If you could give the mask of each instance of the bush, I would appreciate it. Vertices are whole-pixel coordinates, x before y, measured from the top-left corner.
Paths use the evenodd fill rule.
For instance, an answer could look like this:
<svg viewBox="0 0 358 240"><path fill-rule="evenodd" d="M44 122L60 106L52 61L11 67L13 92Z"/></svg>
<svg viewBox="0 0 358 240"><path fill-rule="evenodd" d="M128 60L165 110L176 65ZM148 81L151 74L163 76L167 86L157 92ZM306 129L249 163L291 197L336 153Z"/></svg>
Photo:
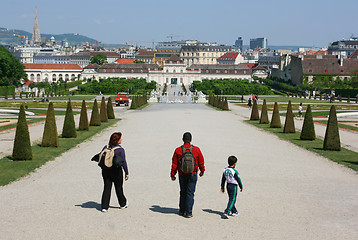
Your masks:
<svg viewBox="0 0 358 240"><path fill-rule="evenodd" d="M254 101L251 113L250 120L259 120L260 118L258 108L257 102L255 99Z"/></svg>
<svg viewBox="0 0 358 240"><path fill-rule="evenodd" d="M267 110L266 99L264 99L262 107L261 115L259 124L267 124L269 123L268 114Z"/></svg>
<svg viewBox="0 0 358 240"><path fill-rule="evenodd" d="M115 116L112 102L111 97L109 97L107 103L107 113L108 119L115 119Z"/></svg>
<svg viewBox="0 0 358 240"><path fill-rule="evenodd" d="M85 130L88 131L89 129L89 125L88 121L87 110L85 100L83 100L82 103L81 111L80 115L79 126L79 130L81 131Z"/></svg>
<svg viewBox="0 0 358 240"><path fill-rule="evenodd" d="M331 106L331 107L328 121L325 135L323 149L326 150L336 151L340 151L341 149L340 139L338 126L336 112L334 105Z"/></svg>
<svg viewBox="0 0 358 240"><path fill-rule="evenodd" d="M293 114L292 109L291 101L289 101L288 104L286 115L285 123L283 132L286 133L295 133L295 127Z"/></svg>
<svg viewBox="0 0 358 240"><path fill-rule="evenodd" d="M102 97L101 103L100 114L100 118L101 122L108 122L107 110L106 106L105 97Z"/></svg>
<svg viewBox="0 0 358 240"><path fill-rule="evenodd" d="M101 121L99 113L97 100L95 99L92 110L90 122L90 126L99 126L101 125Z"/></svg>
<svg viewBox="0 0 358 240"><path fill-rule="evenodd" d="M66 114L65 117L62 133L62 137L67 138L76 138L77 136L77 135L74 118L72 109L71 105L71 101L69 100L67 104Z"/></svg>
<svg viewBox="0 0 358 240"><path fill-rule="evenodd" d="M30 160L33 158L31 144L30 139L26 118L25 110L23 105L21 105L17 123L15 137L12 158L14 161L19 160Z"/></svg>
<svg viewBox="0 0 358 240"><path fill-rule="evenodd" d="M307 108L301 132L300 137L301 140L314 140L315 138L315 132L313 119L310 105L308 105Z"/></svg>
<svg viewBox="0 0 358 240"><path fill-rule="evenodd" d="M277 102L275 102L274 107L272 118L270 126L270 128L280 128L282 127L281 124L280 118L279 107Z"/></svg>
<svg viewBox="0 0 358 240"><path fill-rule="evenodd" d="M50 102L48 107L45 125L43 135L41 147L58 147L59 145L59 143L57 129L56 123L54 109L53 104L54 103Z"/></svg>

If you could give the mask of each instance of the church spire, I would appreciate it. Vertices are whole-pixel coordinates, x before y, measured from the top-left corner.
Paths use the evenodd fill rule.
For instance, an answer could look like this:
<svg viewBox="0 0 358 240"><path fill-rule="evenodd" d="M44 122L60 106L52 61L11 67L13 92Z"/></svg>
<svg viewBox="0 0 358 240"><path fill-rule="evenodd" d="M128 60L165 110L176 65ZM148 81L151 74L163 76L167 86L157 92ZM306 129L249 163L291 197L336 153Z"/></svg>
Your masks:
<svg viewBox="0 0 358 240"><path fill-rule="evenodd" d="M32 38L31 40L33 45L40 45L41 43L40 29L39 27L37 13L37 7L35 7L35 18L33 27L33 31Z"/></svg>

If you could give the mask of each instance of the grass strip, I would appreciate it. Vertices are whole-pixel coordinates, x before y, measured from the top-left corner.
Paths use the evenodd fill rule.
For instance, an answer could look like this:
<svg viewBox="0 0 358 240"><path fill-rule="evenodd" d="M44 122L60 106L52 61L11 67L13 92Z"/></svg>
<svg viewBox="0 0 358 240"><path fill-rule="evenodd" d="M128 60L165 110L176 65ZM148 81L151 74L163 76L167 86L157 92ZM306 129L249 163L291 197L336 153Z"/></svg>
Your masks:
<svg viewBox="0 0 358 240"><path fill-rule="evenodd" d="M109 122L102 122L100 126L91 126L89 131L77 131L77 138L63 138L59 137L60 146L56 148L46 147L47 148L41 147L39 143L32 145L33 156L33 160L23 161L12 161L10 156L5 157L0 160L0 186L3 186L17 180L22 177L27 175L31 172L40 167L48 161L51 161L65 152L86 140L110 126L114 124L121 119L109 119Z"/></svg>
<svg viewBox="0 0 358 240"><path fill-rule="evenodd" d="M3 126L0 127L0 131L8 130L16 127L17 123L13 123L15 124L11 124ZM33 119L27 120L27 124L30 124L38 122L43 121L46 119L44 118L35 118L37 119Z"/></svg>
<svg viewBox="0 0 358 240"><path fill-rule="evenodd" d="M354 170L357 172L358 170L358 153L341 147L341 151L323 151L323 140L317 138L312 141L308 141L300 140L300 132L292 133L283 133L283 128L270 128L268 124L259 124L259 121L254 121L246 120L246 122L259 128L272 133L276 135L281 139L288 141L294 144L310 151L316 153L337 163L341 164Z"/></svg>
<svg viewBox="0 0 358 240"><path fill-rule="evenodd" d="M355 131L358 131L358 127L353 126L345 124L340 123L343 122L345 122L343 121L338 121L338 127L340 128L347 129ZM327 125L327 122L329 121L325 120L316 120L315 122L321 123ZM344 121L346 122L349 123L347 122L351 122L351 121ZM354 121L353 123L358 123Z"/></svg>

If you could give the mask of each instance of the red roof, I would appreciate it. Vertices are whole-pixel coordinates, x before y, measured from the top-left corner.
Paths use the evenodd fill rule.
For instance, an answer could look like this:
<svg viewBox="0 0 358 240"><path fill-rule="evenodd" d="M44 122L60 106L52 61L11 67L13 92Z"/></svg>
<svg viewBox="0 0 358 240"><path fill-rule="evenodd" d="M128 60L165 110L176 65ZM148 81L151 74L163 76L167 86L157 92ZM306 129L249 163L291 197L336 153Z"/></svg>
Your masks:
<svg viewBox="0 0 358 240"><path fill-rule="evenodd" d="M48 70L46 69L63 70L82 70L82 68L77 64L54 64L48 63L44 64L40 63L24 63L25 69L43 69Z"/></svg>
<svg viewBox="0 0 358 240"><path fill-rule="evenodd" d="M120 58L115 61L115 62L119 64L133 64L135 60L136 59L128 59L124 58Z"/></svg>
<svg viewBox="0 0 358 240"><path fill-rule="evenodd" d="M239 54L240 53L234 52L228 52L226 53L217 59L218 60L229 60L233 61L236 60L236 59Z"/></svg>
<svg viewBox="0 0 358 240"><path fill-rule="evenodd" d="M311 50L307 52L307 55L327 55L328 53L328 51L318 50L320 51L317 51Z"/></svg>
<svg viewBox="0 0 358 240"><path fill-rule="evenodd" d="M29 85L34 82L30 80L28 80L28 81L23 84L25 85Z"/></svg>
<svg viewBox="0 0 358 240"><path fill-rule="evenodd" d="M255 67L256 64L254 63L240 63L240 65L245 65L251 69Z"/></svg>

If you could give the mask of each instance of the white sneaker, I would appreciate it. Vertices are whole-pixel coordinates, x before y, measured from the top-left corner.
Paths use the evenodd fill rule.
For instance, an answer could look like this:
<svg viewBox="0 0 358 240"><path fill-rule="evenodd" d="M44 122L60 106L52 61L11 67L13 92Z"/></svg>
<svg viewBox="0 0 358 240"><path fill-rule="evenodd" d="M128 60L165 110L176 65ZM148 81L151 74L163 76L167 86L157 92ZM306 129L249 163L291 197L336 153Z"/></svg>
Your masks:
<svg viewBox="0 0 358 240"><path fill-rule="evenodd" d="M237 213L233 213L230 215L234 217L239 215L239 212L235 212Z"/></svg>
<svg viewBox="0 0 358 240"><path fill-rule="evenodd" d="M225 219L229 219L229 215L225 213L223 215L224 220Z"/></svg>
<svg viewBox="0 0 358 240"><path fill-rule="evenodd" d="M124 209L128 207L128 199L125 205L126 206L121 207L120 205L119 209Z"/></svg>
<svg viewBox="0 0 358 240"><path fill-rule="evenodd" d="M101 211L104 213L108 211L107 209L102 209Z"/></svg>

